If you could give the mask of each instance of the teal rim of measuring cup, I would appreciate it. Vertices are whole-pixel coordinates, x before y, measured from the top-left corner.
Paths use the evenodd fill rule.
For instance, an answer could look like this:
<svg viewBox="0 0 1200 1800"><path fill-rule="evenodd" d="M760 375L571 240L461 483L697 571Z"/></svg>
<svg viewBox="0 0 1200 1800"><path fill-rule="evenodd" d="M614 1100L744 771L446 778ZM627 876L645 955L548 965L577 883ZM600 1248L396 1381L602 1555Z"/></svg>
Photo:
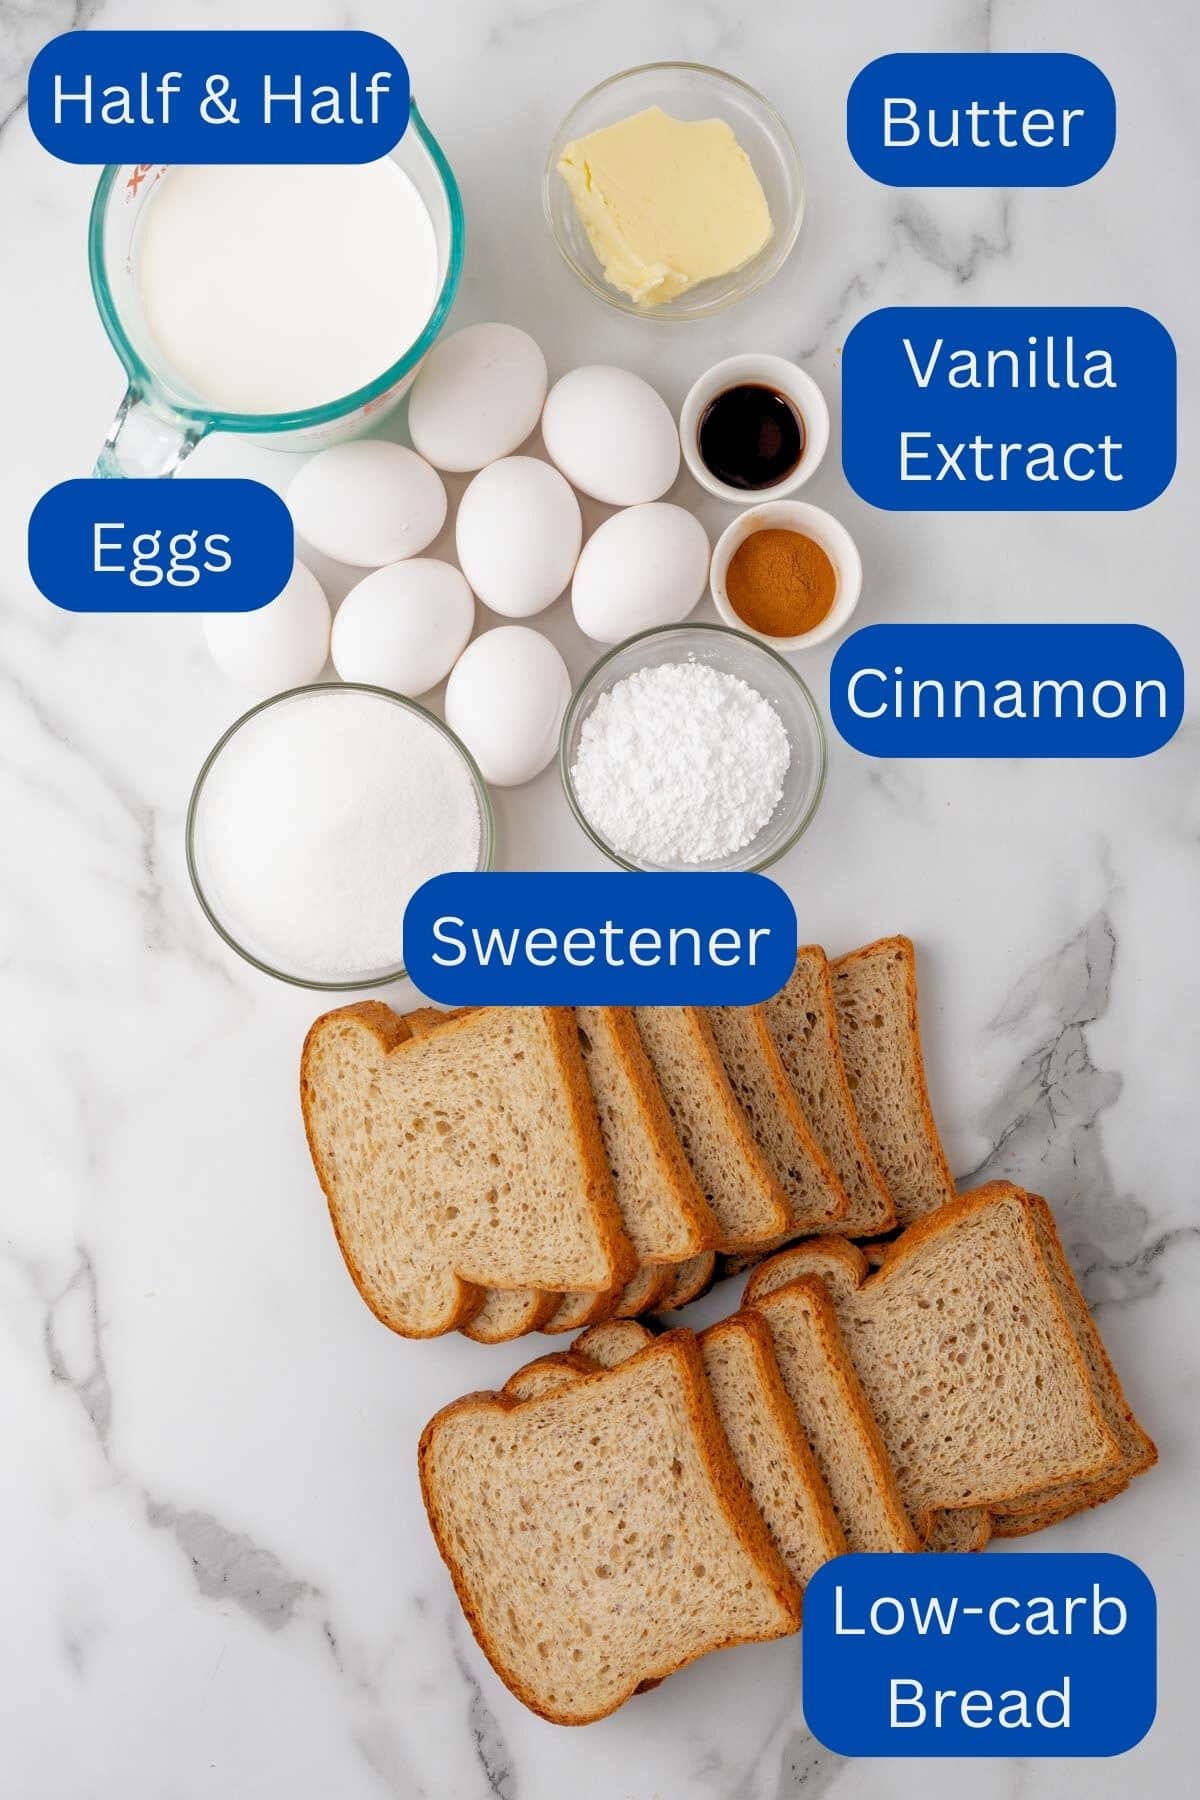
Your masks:
<svg viewBox="0 0 1200 1800"><path fill-rule="evenodd" d="M233 414L189 405L164 396L172 414L211 430L256 434L307 429L328 423L355 411L381 396L417 364L436 338L453 303L461 276L465 251L465 219L459 187L443 151L412 102L409 120L443 184L450 216L449 251L446 272L432 312L421 334L399 359L372 382L336 400L304 410L283 413ZM145 364L124 330L108 282L104 264L104 224L107 206L121 166L106 165L99 179L90 212L88 234L88 264L93 293L104 329L131 383L142 393L160 391L153 371Z"/></svg>

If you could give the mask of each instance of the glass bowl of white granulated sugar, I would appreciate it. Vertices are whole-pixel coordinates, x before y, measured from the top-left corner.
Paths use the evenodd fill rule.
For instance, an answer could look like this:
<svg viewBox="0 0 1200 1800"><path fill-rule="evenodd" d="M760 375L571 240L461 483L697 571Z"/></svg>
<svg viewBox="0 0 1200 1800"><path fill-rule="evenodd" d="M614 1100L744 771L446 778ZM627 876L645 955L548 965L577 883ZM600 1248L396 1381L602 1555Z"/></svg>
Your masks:
<svg viewBox="0 0 1200 1800"><path fill-rule="evenodd" d="M403 920L406 903L420 885L437 874L490 868L495 826L485 782L466 748L442 721L409 699L365 684L339 683L289 690L250 710L223 735L202 766L189 803L186 846L189 872L199 905L224 942L259 970L296 985L337 991L377 986L404 977Z"/></svg>
<svg viewBox="0 0 1200 1800"><path fill-rule="evenodd" d="M795 845L817 813L827 763L824 729L813 697L792 666L761 641L721 625L690 624L657 628L633 636L602 657L579 685L564 721L560 742L560 774L568 801L581 827L604 854L623 868L642 871L759 871L773 864Z"/></svg>

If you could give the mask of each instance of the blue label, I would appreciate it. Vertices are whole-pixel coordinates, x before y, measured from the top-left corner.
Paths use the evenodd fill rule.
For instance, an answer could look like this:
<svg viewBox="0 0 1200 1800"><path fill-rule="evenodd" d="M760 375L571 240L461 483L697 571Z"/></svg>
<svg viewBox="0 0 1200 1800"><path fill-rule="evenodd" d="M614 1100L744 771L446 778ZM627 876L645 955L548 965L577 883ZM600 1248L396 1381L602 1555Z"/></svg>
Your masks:
<svg viewBox="0 0 1200 1800"><path fill-rule="evenodd" d="M807 1726L824 1746L845 1756L1045 1758L1119 1755L1141 1741L1153 1723L1156 1707L1156 1600L1150 1581L1136 1565L1116 1555L1025 1553L987 1556L854 1554L819 1568L804 1596L803 1705Z"/></svg>
<svg viewBox="0 0 1200 1800"><path fill-rule="evenodd" d="M248 612L263 606L280 592L290 578L294 557L294 532L287 506L273 490L253 480L228 478L179 480L129 479L118 482L83 478L66 481L49 490L35 506L28 528L28 561L34 583L50 602L71 612Z"/></svg>
<svg viewBox="0 0 1200 1800"><path fill-rule="evenodd" d="M830 671L830 714L840 735L857 750L878 757L941 758L1126 758L1146 755L1167 743L1179 727L1184 710L1185 680L1181 658L1166 636L1142 625L874 625L853 633L837 650Z"/></svg>
<svg viewBox="0 0 1200 1800"><path fill-rule="evenodd" d="M426 996L448 1005L519 1004L752 1004L778 993L793 971L798 938L795 912L785 892L764 876L749 874L470 873L440 876L421 886L408 903L403 926L406 970Z"/></svg>
<svg viewBox="0 0 1200 1800"><path fill-rule="evenodd" d="M1145 505L1164 491L1174 474L1176 451L1176 360L1173 342L1164 327L1148 313L1128 308L952 308L884 308L865 317L846 339L843 367L843 467L858 495L882 509L937 511L1127 511Z"/></svg>
<svg viewBox="0 0 1200 1800"><path fill-rule="evenodd" d="M409 121L409 77L397 49L376 34L355 30L135 31L78 29L51 40L34 59L28 81L29 123L43 148L64 161L87 164L253 164L362 163L387 155L401 139Z"/></svg>
<svg viewBox="0 0 1200 1800"><path fill-rule="evenodd" d="M854 80L847 100L847 138L852 155L862 170L881 183L902 187L1054 187L1075 185L1093 176L1109 159L1116 137L1116 100L1107 78L1094 64L1077 55L1018 53L889 54L869 64Z"/></svg>

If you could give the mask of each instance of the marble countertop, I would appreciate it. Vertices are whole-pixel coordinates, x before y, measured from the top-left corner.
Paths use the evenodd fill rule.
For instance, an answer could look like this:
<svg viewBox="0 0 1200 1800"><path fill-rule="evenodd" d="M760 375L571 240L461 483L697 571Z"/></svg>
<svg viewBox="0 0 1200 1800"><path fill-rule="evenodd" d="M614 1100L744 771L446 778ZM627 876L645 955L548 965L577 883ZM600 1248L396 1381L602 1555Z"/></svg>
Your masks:
<svg viewBox="0 0 1200 1800"><path fill-rule="evenodd" d="M453 1796L455 1800L886 1800L907 1792L1027 1800L1192 1790L1198 1455L1200 1223L1190 1135L1196 1112L1195 922L1200 833L1196 719L1145 762L1104 764L872 763L835 741L819 820L776 873L795 899L804 934L836 951L898 929L917 940L931 1088L954 1168L964 1182L1003 1173L1048 1195L1135 1406L1161 1447L1161 1466L1122 1498L1039 1541L1134 1554L1158 1585L1162 1636L1159 1721L1141 1748L1112 1764L847 1762L822 1750L803 1726L798 1640L711 1657L584 1733L555 1729L525 1713L493 1677L462 1622L420 1510L413 1455L420 1426L444 1400L503 1379L529 1348L399 1342L373 1321L344 1275L305 1152L295 1096L297 1055L316 998L271 982L226 953L193 904L183 860L183 814L198 763L243 703L210 667L194 619L69 617L39 600L24 565L24 524L46 486L89 470L122 386L89 295L83 241L93 178L38 149L21 106L24 71L43 41L66 26L280 24L279 9L255 3L0 0L0 95L8 454L0 495L0 779L6 848L0 894L5 1177L0 1245L0 1392L9 1470L1 1483L0 1791L19 1800L252 1800ZM640 369L677 405L694 374L724 353L757 347L801 358L836 404L840 344L861 314L881 304L1126 303L1159 315L1179 345L1185 418L1194 363L1199 256L1188 214L1200 137L1192 71L1199 32L1191 6L973 0L854 0L843 6L472 0L452 7L292 0L289 25L362 24L394 36L466 194L470 251L454 322L507 318L540 337L554 373L587 359ZM761 86L787 114L807 167L810 207L796 252L777 281L730 316L657 330L603 308L562 267L539 218L540 159L559 116L582 89L616 68L664 56L715 62ZM1175 485L1146 511L1108 516L907 516L875 512L849 493L833 453L805 494L846 520L868 571L858 620L1141 620L1195 655L1195 434L1184 429ZM1072 49L1098 62L1118 92L1120 141L1107 168L1076 191L905 193L876 186L853 167L843 139L844 94L858 68L886 50ZM503 862L510 867L593 866L551 773L498 799ZM195 454L192 473L252 472L283 487L295 464L214 438ZM578 675L590 657L561 601L544 621ZM728 1287L693 1310L706 1321L732 1304ZM804 668L822 695L829 656L817 651ZM699 511L714 531L731 515L707 500Z"/></svg>

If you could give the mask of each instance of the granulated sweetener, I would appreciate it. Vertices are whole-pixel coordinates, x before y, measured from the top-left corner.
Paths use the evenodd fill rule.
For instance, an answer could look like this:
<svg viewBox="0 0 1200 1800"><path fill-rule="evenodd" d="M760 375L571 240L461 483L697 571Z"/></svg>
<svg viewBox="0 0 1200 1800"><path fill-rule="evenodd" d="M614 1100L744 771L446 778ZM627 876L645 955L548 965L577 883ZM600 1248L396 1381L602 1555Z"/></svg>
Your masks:
<svg viewBox="0 0 1200 1800"><path fill-rule="evenodd" d="M217 754L200 789L193 838L197 877L210 909L236 943L268 967L296 978L335 984L392 972L403 963L402 921L407 900L424 881L440 873L477 867L482 826L474 786L461 754L433 722L383 696L329 685L300 693L251 715Z"/></svg>
<svg viewBox="0 0 1200 1800"><path fill-rule="evenodd" d="M572 777L579 805L592 826L621 855L640 863L696 865L724 860L751 843L772 816L781 799L791 753L787 731L774 707L743 679L694 661L642 669L622 679L600 698L582 725Z"/></svg>

